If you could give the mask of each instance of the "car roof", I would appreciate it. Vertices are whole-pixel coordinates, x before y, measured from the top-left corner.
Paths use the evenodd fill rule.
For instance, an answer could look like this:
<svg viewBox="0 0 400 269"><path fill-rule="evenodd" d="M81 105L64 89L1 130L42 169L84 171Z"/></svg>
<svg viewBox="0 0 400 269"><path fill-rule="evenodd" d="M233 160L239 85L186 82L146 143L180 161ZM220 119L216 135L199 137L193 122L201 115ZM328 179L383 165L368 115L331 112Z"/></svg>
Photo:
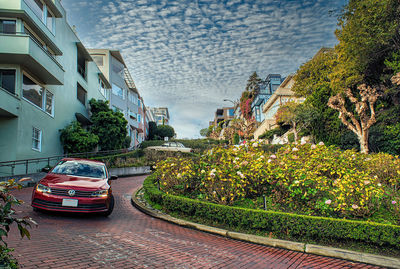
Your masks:
<svg viewBox="0 0 400 269"><path fill-rule="evenodd" d="M83 162L88 163L99 164L103 164L104 166L104 163L100 161L87 159L79 158L64 158L60 161L72 161Z"/></svg>

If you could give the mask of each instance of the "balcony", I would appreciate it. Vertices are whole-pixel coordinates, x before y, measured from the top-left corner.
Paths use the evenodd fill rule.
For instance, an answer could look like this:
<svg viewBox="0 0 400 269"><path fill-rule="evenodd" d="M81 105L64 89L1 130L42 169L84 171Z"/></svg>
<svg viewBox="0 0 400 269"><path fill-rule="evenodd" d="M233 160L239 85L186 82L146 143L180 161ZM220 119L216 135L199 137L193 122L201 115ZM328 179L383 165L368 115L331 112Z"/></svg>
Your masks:
<svg viewBox="0 0 400 269"><path fill-rule="evenodd" d="M12 118L20 116L19 115L20 99L16 96L1 88L0 89L0 118L4 117L8 118Z"/></svg>
<svg viewBox="0 0 400 269"><path fill-rule="evenodd" d="M266 102L271 96L270 94L260 93L254 98L254 99L251 106L253 109L255 106L259 106L264 102Z"/></svg>
<svg viewBox="0 0 400 269"><path fill-rule="evenodd" d="M32 30L32 31L36 33L40 39L44 41L49 48L57 55L62 55L62 52L56 44L55 34L49 29L35 13L30 5L32 5L30 0L19 0L17 1L3 1L0 10L0 17L10 17L22 19ZM62 18L64 10L60 4L59 0L51 1L53 0L45 0L47 6L49 7L55 18Z"/></svg>
<svg viewBox="0 0 400 269"><path fill-rule="evenodd" d="M52 85L63 85L64 79L64 71L62 67L53 56L34 40L29 35L19 33L14 35L4 34L0 34L0 58L2 59L2 63L11 64L18 64L26 68L29 72L40 80L45 84Z"/></svg>

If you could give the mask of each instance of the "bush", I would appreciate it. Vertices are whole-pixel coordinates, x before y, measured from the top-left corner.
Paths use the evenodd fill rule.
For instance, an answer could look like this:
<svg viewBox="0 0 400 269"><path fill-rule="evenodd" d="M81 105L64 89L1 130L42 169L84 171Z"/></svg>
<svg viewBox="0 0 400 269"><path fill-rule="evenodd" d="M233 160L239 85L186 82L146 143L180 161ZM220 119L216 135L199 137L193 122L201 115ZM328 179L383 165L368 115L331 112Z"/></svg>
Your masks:
<svg viewBox="0 0 400 269"><path fill-rule="evenodd" d="M400 250L400 226L390 225L368 222L308 216L278 212L238 208L210 203L177 196L165 193L157 189L155 183L157 180L157 175L153 175L145 179L143 185L146 195L153 203L160 204L165 211L187 217L193 216L215 224L234 229L249 231L253 233L261 234L276 237L274 238L324 242L337 241L335 242L354 241L363 244L374 244L378 246L390 246Z"/></svg>
<svg viewBox="0 0 400 269"><path fill-rule="evenodd" d="M290 133L288 136L288 140L290 144L291 143L295 142L295 138L294 133Z"/></svg>
<svg viewBox="0 0 400 269"><path fill-rule="evenodd" d="M63 143L64 152L69 153L74 153L89 152L93 151L99 141L99 137L98 136L87 131L83 129L80 123L76 121L74 121L64 128L60 130L60 138L62 145Z"/></svg>
<svg viewBox="0 0 400 269"><path fill-rule="evenodd" d="M265 139L269 141L271 141L273 139L274 135L281 136L285 133L286 133L287 129L285 129L281 127L277 127L277 128L270 130L267 131L258 138L263 139Z"/></svg>
<svg viewBox="0 0 400 269"><path fill-rule="evenodd" d="M11 252L13 249L8 248L7 244L5 241L4 237L7 237L10 230L11 225L16 224L22 238L25 236L30 239L30 234L26 227L31 227L32 224L37 224L30 218L26 217L22 218L18 218L15 211L14 206L19 205L23 203L23 201L19 200L13 196L9 191L13 189L19 189L23 187L18 184L13 180L8 181L0 182L0 254L0 268L18 268L18 263L16 259L12 256Z"/></svg>
<svg viewBox="0 0 400 269"><path fill-rule="evenodd" d="M158 163L156 167L156 174L161 180L161 186L163 191L173 194L181 194L171 186L182 185L189 181L197 183L196 187L185 189L185 196L192 198L197 198L225 205L231 205L242 199L250 199L256 202L259 197L266 195L270 199L274 209L294 213L319 216L377 220L383 213L383 221L387 223L400 223L400 192L399 188L400 172L400 160L390 155L365 155L352 150L343 151L333 146L328 147L324 145L287 145L282 147L274 154L263 151L265 146L257 142L251 142L242 146L222 147L215 147L186 167L181 165L186 160L178 159L171 159Z"/></svg>
<svg viewBox="0 0 400 269"><path fill-rule="evenodd" d="M175 134L174 128L168 125L158 125L156 131L156 135L157 135L163 139L166 137L173 138Z"/></svg>

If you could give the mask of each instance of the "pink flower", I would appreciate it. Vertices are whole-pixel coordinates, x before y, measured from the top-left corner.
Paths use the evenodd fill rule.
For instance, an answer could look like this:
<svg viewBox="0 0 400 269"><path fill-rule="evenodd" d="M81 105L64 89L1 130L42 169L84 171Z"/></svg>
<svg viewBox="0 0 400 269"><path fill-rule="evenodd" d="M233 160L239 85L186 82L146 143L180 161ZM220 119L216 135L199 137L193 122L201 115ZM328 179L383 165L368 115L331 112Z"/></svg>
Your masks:
<svg viewBox="0 0 400 269"><path fill-rule="evenodd" d="M323 143L322 141L318 143L318 145L323 146L324 145L324 141Z"/></svg>
<svg viewBox="0 0 400 269"><path fill-rule="evenodd" d="M298 151L298 148L294 147L293 149L292 147L292 151Z"/></svg>
<svg viewBox="0 0 400 269"><path fill-rule="evenodd" d="M330 205L332 201L331 200L327 200L326 199L325 204Z"/></svg>
<svg viewBox="0 0 400 269"><path fill-rule="evenodd" d="M270 156L271 159L276 159L277 157L277 156L273 154L273 155Z"/></svg>
<svg viewBox="0 0 400 269"><path fill-rule="evenodd" d="M352 206L353 209L358 209L358 206L354 204Z"/></svg>
<svg viewBox="0 0 400 269"><path fill-rule="evenodd" d="M311 145L311 149L315 149L317 147L315 146L317 145L313 144Z"/></svg>
<svg viewBox="0 0 400 269"><path fill-rule="evenodd" d="M392 204L395 205L396 203L396 201L392 201Z"/></svg>

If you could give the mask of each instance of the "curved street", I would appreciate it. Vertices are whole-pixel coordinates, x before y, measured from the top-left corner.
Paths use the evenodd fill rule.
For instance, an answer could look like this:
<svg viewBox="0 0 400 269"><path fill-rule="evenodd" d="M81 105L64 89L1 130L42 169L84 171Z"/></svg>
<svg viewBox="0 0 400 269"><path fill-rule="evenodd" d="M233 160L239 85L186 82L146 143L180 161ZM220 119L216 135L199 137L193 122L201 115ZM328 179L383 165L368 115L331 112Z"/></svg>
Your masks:
<svg viewBox="0 0 400 269"><path fill-rule="evenodd" d="M31 241L25 238L21 240L14 226L8 238L9 246L16 249L13 253L23 268L200 268L377 268L377 267L336 259L307 254L238 241L185 228L150 217L139 211L131 205L130 198L131 193L141 185L145 176L120 178L113 183L113 190L116 201L115 209L111 216L107 218L98 216L78 216L63 214L33 212L30 203L32 188L25 188L14 193L19 198L27 202L18 208L22 216L29 215L38 223L38 227L30 229L31 233Z"/></svg>

